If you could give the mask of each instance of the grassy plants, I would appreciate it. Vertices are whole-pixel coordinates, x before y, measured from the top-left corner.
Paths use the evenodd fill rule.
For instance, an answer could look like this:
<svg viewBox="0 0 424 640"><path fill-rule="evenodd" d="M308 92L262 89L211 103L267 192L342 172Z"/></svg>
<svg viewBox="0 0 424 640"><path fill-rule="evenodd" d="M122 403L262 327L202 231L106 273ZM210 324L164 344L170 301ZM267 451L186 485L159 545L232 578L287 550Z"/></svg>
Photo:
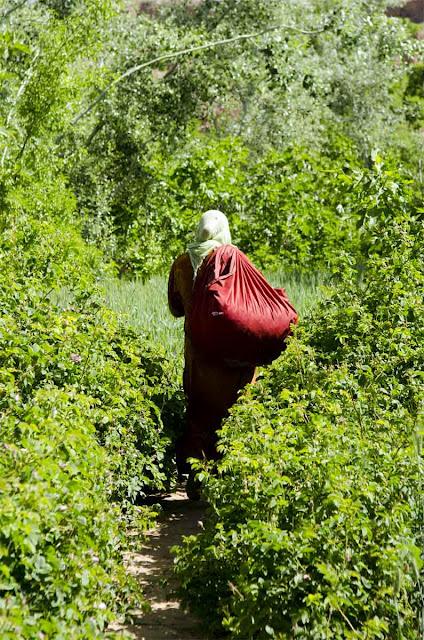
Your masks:
<svg viewBox="0 0 424 640"><path fill-rule="evenodd" d="M137 280L129 281L113 279L107 281L104 285L106 303L112 309L119 314L124 322L136 331L145 335L156 344L161 345L168 354L173 354L176 364L181 361L183 353L183 322L176 322L169 312L167 302L167 281L165 277L155 276L145 282Z"/></svg>
<svg viewBox="0 0 424 640"><path fill-rule="evenodd" d="M154 343L162 346L169 357L172 353L172 359L176 366L180 366L183 353L183 321L176 321L169 312L167 302L167 281L165 276L155 276L145 282L137 280L130 281L111 279L104 283L105 296L107 305L119 314L123 321L133 329L143 334ZM274 286L282 286L287 290L288 295L302 318L321 296L321 287L325 281L325 276L321 274L306 276L294 274L286 274L283 269L265 273L267 277Z"/></svg>

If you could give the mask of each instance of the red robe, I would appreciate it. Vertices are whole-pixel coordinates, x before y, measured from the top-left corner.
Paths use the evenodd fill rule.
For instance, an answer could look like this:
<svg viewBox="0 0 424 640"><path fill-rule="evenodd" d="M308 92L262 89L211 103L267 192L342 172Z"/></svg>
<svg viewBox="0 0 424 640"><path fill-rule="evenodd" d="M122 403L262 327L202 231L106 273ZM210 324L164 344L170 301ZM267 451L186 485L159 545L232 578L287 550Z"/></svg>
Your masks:
<svg viewBox="0 0 424 640"><path fill-rule="evenodd" d="M186 420L182 435L176 445L177 467L181 473L190 471L186 461L188 457L212 459L217 459L216 443L217 439L216 432L220 428L222 421L228 414L228 410L237 400L238 392L248 383L254 383L256 376L256 369L252 366L231 367L209 362L194 350L188 333L187 318L192 302L193 280L193 270L189 256L187 252L176 259L170 271L168 286L168 302L171 313L176 317L185 316L185 345L184 349L185 363L183 378L183 385L187 400ZM215 337L211 336L212 343Z"/></svg>

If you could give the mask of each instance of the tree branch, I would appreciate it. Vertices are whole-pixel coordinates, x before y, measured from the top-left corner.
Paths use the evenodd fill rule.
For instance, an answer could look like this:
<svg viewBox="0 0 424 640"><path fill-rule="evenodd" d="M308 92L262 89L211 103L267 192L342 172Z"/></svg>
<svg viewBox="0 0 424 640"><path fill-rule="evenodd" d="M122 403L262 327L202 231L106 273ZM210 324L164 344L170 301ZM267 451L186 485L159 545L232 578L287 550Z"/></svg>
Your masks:
<svg viewBox="0 0 424 640"><path fill-rule="evenodd" d="M275 25L257 32L247 34L243 34L229 38L207 43L193 47L164 54L148 61L130 68L124 73L110 83L89 105L86 109L79 114L71 121L71 125L75 125L83 118L90 113L97 103L101 101L106 96L109 91L123 80L143 69L166 60L186 55L207 49L221 46L243 40L251 39L279 29L286 29L307 35L314 35L322 32L323 29L312 31L303 30L294 26L281 24L283 25Z"/></svg>
<svg viewBox="0 0 424 640"><path fill-rule="evenodd" d="M30 0L20 0L22 1L13 6L8 10L0 16L0 22L7 19L11 14L26 4Z"/></svg>

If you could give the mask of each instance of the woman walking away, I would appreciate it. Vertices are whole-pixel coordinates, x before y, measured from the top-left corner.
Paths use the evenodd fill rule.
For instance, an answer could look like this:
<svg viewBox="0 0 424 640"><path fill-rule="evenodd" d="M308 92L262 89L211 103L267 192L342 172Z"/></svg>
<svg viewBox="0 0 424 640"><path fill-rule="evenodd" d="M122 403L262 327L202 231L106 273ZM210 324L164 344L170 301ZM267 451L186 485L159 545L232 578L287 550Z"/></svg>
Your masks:
<svg viewBox="0 0 424 640"><path fill-rule="evenodd" d="M188 246L188 251L175 261L170 272L168 294L170 311L177 317L185 316L185 363L183 383L187 399L186 421L182 435L176 446L177 466L180 474L188 472L187 495L194 498L197 490L187 460L191 457L212 460L217 458L217 431L237 397L239 391L247 384L255 381L257 365L269 363L281 354L285 347L285 340L290 333L292 324L297 322L297 314L283 289L274 289L241 251L231 244L231 237L226 216L219 211L211 210L202 216L196 232L196 241Z"/></svg>
<svg viewBox="0 0 424 640"><path fill-rule="evenodd" d="M193 291L194 281L199 272L206 257L223 245L231 244L231 237L227 218L221 211L211 210L203 214L196 231L195 242L188 246L188 251L176 259L171 269L168 286L168 298L170 311L176 317L185 316L185 345L184 349L185 363L183 378L183 385L187 400L186 420L183 432L176 445L177 467L179 474L190 473L186 491L189 498L195 499L198 494L187 459L191 457L210 460L217 458L216 444L217 440L216 432L237 398L238 391L248 383L254 382L256 373L255 366L250 364L231 366L223 362L215 361L195 348L191 339L189 321L193 300ZM214 346L215 335L210 335L210 344Z"/></svg>

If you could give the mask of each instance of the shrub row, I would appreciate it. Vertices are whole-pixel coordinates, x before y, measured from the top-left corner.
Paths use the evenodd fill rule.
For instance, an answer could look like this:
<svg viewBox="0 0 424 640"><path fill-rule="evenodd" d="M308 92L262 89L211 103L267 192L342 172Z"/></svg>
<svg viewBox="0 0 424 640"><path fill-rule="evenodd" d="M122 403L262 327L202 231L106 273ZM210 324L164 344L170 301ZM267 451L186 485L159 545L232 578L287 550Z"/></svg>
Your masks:
<svg viewBox="0 0 424 640"><path fill-rule="evenodd" d="M366 268L360 279L350 256L339 265L340 281L302 325L283 356L263 377L262 382L247 390L222 430L220 447L223 457L216 470L198 467L212 511L203 532L189 538L177 552L176 569L182 583L182 598L216 629L226 628L232 638L324 639L391 638L415 639L423 632L423 518L422 481L424 327L422 321L424 316L423 223L394 212L392 223L376 224L373 235L380 250L368 259Z"/></svg>
<svg viewBox="0 0 424 640"><path fill-rule="evenodd" d="M0 636L5 639L66 638L98 638L113 617L143 600L134 582L124 573L123 558L127 523L143 528L153 514L132 506L137 496L148 490L162 488L169 471L168 446L171 440L162 423L165 416L171 423L177 407L171 369L164 356L139 336L119 325L115 316L104 308L94 280L100 256L85 246L76 230L21 214L8 217L0 249L0 412L2 439L0 453ZM63 296L53 290L62 286L73 303L60 306L52 300Z"/></svg>

